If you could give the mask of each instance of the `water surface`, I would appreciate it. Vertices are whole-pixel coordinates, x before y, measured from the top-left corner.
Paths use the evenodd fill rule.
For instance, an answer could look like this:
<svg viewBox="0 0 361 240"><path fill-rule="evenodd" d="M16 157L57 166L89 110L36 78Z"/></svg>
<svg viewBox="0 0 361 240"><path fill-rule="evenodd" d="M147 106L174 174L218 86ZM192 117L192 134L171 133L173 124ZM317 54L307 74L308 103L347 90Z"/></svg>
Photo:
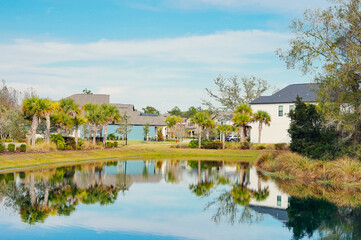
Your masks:
<svg viewBox="0 0 361 240"><path fill-rule="evenodd" d="M171 161L134 160L97 163L90 163L74 166L0 174L0 223L1 239L96 239L309 239L360 239L361 235L360 201L361 197L359 189L321 185L296 181L271 179L247 163L236 163L217 161Z"/></svg>

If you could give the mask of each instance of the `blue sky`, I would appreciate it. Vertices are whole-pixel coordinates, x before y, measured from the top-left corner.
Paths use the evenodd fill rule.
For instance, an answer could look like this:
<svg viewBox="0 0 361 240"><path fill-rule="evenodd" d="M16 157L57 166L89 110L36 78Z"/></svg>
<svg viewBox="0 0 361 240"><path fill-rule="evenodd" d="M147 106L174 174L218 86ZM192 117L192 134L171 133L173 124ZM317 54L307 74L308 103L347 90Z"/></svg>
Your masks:
<svg viewBox="0 0 361 240"><path fill-rule="evenodd" d="M265 79L279 88L291 83L309 82L311 77L302 76L298 70L287 70L284 63L275 56L274 51L278 48L286 48L291 34L288 27L292 19L300 17L305 9L326 6L326 0L300 1L272 0L76 0L51 1L47 0L1 0L0 6L0 79L6 80L9 85L24 90L33 87L40 96L58 99L81 91L85 88L91 89L95 93L111 93L111 102L132 103L139 109L147 105L152 105L164 112L176 105L184 109L202 104L200 98L207 98L204 88L213 86L213 79L219 75L257 76Z"/></svg>

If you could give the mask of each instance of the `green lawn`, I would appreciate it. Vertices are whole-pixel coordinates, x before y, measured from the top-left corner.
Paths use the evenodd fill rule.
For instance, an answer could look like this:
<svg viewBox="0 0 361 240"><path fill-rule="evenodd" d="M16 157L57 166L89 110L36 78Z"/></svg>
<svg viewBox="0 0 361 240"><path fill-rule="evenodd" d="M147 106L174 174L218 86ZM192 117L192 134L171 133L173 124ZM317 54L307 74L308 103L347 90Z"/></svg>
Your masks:
<svg viewBox="0 0 361 240"><path fill-rule="evenodd" d="M129 145L111 149L91 150L69 151L59 151L44 153L7 154L0 155L0 170L4 170L12 168L33 167L37 167L51 164L58 165L76 163L84 161L102 161L106 160L127 158L150 159L163 159L186 160L194 160L198 159L207 160L243 161L255 161L261 152L257 150L218 150L171 148L174 143L162 142L129 141Z"/></svg>

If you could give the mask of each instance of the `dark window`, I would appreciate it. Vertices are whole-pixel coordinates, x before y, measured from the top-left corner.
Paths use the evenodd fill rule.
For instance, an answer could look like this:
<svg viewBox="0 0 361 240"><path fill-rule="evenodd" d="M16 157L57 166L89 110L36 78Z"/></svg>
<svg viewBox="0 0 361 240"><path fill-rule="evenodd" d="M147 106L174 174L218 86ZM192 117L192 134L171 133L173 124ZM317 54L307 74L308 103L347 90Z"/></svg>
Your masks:
<svg viewBox="0 0 361 240"><path fill-rule="evenodd" d="M278 114L281 118L283 115L283 107L281 104L278 108Z"/></svg>
<svg viewBox="0 0 361 240"><path fill-rule="evenodd" d="M281 207L281 196L277 196L277 206Z"/></svg>

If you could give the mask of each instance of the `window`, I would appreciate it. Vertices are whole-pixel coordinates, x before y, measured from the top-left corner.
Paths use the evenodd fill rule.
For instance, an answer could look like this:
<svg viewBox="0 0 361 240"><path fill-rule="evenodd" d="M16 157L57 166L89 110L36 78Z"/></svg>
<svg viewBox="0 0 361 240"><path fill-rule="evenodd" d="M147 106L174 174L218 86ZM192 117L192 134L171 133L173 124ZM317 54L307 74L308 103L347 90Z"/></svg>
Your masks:
<svg viewBox="0 0 361 240"><path fill-rule="evenodd" d="M295 106L294 105L290 105L289 107L289 111L291 111L295 109Z"/></svg>
<svg viewBox="0 0 361 240"><path fill-rule="evenodd" d="M281 207L281 196L277 196L277 206Z"/></svg>
<svg viewBox="0 0 361 240"><path fill-rule="evenodd" d="M278 108L278 114L281 118L283 115L283 107L281 104Z"/></svg>

